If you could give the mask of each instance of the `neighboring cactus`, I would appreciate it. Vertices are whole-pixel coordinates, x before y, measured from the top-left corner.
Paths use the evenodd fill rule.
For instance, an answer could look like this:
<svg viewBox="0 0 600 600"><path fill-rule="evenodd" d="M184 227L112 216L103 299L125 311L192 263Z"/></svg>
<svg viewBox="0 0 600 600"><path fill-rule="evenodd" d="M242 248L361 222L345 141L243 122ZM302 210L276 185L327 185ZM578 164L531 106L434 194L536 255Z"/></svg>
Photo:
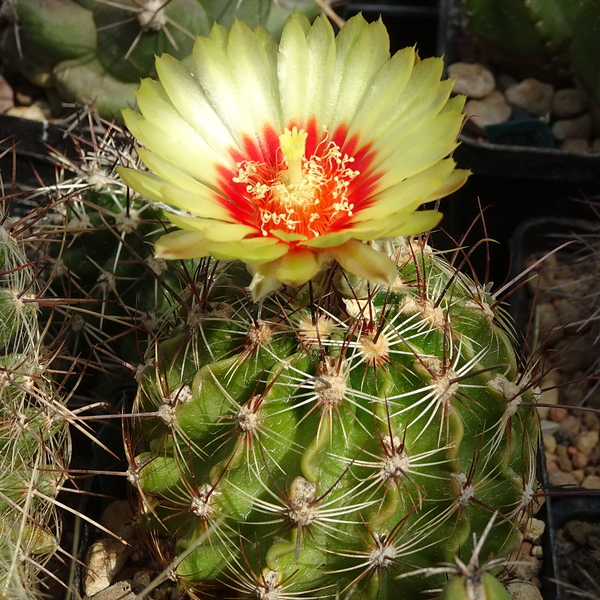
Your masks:
<svg viewBox="0 0 600 600"><path fill-rule="evenodd" d="M135 104L134 94L141 78L155 76L154 56L167 52L181 59L191 60L190 54L196 35L206 35L215 21L229 25L237 18L247 21L252 27L259 22L278 35L285 19L295 8L315 17L320 6L312 0L291 0L276 3L271 0L144 0L121 0L117 3L94 0L5 0L0 14L5 21L0 41L5 67L17 69L33 83L43 87L55 87L64 101L94 105L100 114L108 118L118 116L121 108Z"/></svg>
<svg viewBox="0 0 600 600"><path fill-rule="evenodd" d="M43 216L31 225L30 250L43 267L41 274L49 280L45 293L53 305L52 332L63 330L67 354L110 374L104 381L112 389L123 384L115 376L129 373L122 364L138 364L145 352L157 323L179 308L199 260L189 260L173 263L154 257L153 244L164 232L165 226L162 211L126 188L115 174L117 164L134 166L138 163L133 151L133 143L116 124L107 125L99 121L93 125L93 142L82 143L77 137L78 156L74 158L54 154L58 180L31 193L34 198L43 198L46 206ZM92 376L93 369L87 368L87 377Z"/></svg>
<svg viewBox="0 0 600 600"><path fill-rule="evenodd" d="M5 217L0 219L0 472L0 598L30 598L42 593L37 587L39 576L48 560L58 547L60 526L54 502L67 473L70 451L67 411L45 371L51 357L45 354L38 329L36 291L36 270L29 262L22 248L5 225Z"/></svg>
<svg viewBox="0 0 600 600"><path fill-rule="evenodd" d="M574 25L572 51L572 62L575 73L592 100L592 113L596 123L597 131L600 132L600 54L598 42L600 38L600 0L583 0Z"/></svg>
<svg viewBox="0 0 600 600"><path fill-rule="evenodd" d="M521 0L463 0L463 11L468 21L468 25L471 32L491 46L506 55L544 63L568 49L571 40L573 25L578 8L585 0L549 0L528 2Z"/></svg>
<svg viewBox="0 0 600 600"><path fill-rule="evenodd" d="M287 288L254 306L241 291L250 281L236 280L244 271L234 265L209 281L201 280L193 302L171 323L166 338L154 348L138 378L140 386L136 409L143 450L131 463L130 479L139 489L146 529L175 537L176 578L187 587L226 586L240 594L266 598L307 597L413 598L418 591L441 585L445 578L421 578L421 570L473 552L472 533L480 538L495 510L501 514L477 552L484 557L509 551L536 491L535 460L538 428L534 411L532 382L521 372L509 337L498 324L494 298L417 240L392 244L390 254L399 266L393 287L372 287L333 268L301 290Z"/></svg>

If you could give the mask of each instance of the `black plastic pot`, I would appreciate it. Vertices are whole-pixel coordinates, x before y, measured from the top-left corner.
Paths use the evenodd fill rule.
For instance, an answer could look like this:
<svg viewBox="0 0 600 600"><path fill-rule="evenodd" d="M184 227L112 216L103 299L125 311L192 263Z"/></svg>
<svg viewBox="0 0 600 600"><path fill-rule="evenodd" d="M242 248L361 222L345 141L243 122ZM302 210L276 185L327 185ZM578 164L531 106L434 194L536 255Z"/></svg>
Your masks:
<svg viewBox="0 0 600 600"><path fill-rule="evenodd" d="M4 115L0 115L0 168L5 188L3 193L10 193L11 182L17 181L20 189L35 188L40 186L40 179L46 184L50 184L55 181L54 166L49 157L49 149L52 148L61 153L68 156L75 156L75 151L72 140L63 129L47 121L37 121Z"/></svg>
<svg viewBox="0 0 600 600"><path fill-rule="evenodd" d="M563 600L565 596L561 584L561 573L559 559L559 544L557 536L559 530L571 520L586 520L600 523L600 489L596 492L581 488L572 488L566 489L550 485L546 471L544 450L541 444L538 459L538 474L547 499L540 515L545 521L546 525L543 542L544 557L542 579L544 600ZM575 252L581 252L582 245L579 241L591 234L600 236L600 222L581 219L569 219L550 217L539 217L525 222L517 228L511 242L514 259L513 276L518 276L530 256L540 256L557 248L566 242L574 242L558 252L559 256L572 257ZM517 324L518 331L524 331L529 317L528 295L524 286L515 291L510 299L510 311Z"/></svg>
<svg viewBox="0 0 600 600"><path fill-rule="evenodd" d="M461 165L481 174L504 177L576 182L581 183L600 183L600 153L590 153L566 151L560 149L506 144L494 144L478 140L468 133L462 133L460 137L461 145L455 152L455 157ZM460 0L441 0L440 15L440 44L437 51L445 58L447 66L458 61L458 45L463 43L470 36L463 27Z"/></svg>
<svg viewBox="0 0 600 600"><path fill-rule="evenodd" d="M416 45L420 56L424 58L436 55L439 44L439 18L440 12L438 0L390 0L375 2L348 2L337 10L342 18L347 19L361 12L369 22L381 17L388 30L390 37L391 51L394 52L404 47Z"/></svg>

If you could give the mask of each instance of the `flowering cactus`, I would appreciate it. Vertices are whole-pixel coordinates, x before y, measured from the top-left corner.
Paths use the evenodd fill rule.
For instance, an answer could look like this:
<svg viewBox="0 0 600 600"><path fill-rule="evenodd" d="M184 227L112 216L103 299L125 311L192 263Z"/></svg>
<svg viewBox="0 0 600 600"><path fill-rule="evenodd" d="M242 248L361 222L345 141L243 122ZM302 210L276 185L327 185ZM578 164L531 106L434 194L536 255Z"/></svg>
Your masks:
<svg viewBox="0 0 600 600"><path fill-rule="evenodd" d="M199 38L194 47L192 71L168 55L158 58L156 66L160 81L144 80L137 94L139 113L128 109L123 113L130 131L146 146L138 151L143 162L155 174L123 168L119 173L132 188L170 208L165 214L180 230L167 234L156 243L157 256L170 259L210 256L220 259L242 259L254 274L250 288L256 300L281 284L303 285L333 258L349 272L374 282L392 284L397 272L391 259L369 247L367 240L420 233L437 225L441 215L433 210L417 211L418 206L456 190L468 176L448 156L456 146L456 138L463 121L463 97L449 98L453 82L441 81L442 59L419 60L411 47L390 58L387 32L381 22L369 24L360 16L351 19L336 38L327 20L320 16L312 26L303 14L296 13L288 20L279 46L262 27L253 31L239 21L229 31L216 25L208 38Z"/></svg>
<svg viewBox="0 0 600 600"><path fill-rule="evenodd" d="M138 153L150 172L121 168L124 181L159 205L177 228L155 242L156 253L167 260L201 257L204 267L182 309L164 324L138 373L134 450L130 452L129 478L139 491L142 527L156 535L169 534L173 543L160 545L171 574L186 588L229 595L262 599L352 597L374 600L414 598L419 592L443 587L447 578L434 571L439 564L475 551L474 537L486 539L475 549L486 557L510 550L520 521L534 500L537 429L531 380L523 373L493 296L434 252L422 238L408 238L438 224L440 213L418 207L458 188L468 175L449 158L463 120L461 97L450 98L452 81L440 81L441 59L419 60L412 48L390 57L387 33L381 23L368 24L360 15L350 20L336 36L324 17L312 23L297 13L286 23L279 46L265 30L235 23L230 31L216 25L209 36L195 42L193 71L168 55L157 59L158 82L145 80L137 94L139 111L125 110L126 125L144 145ZM474 567L445 592L447 598L467 598L485 588L488 600L505 600L506 594L490 573L480 587L478 570ZM502 516L488 528L495 510Z"/></svg>

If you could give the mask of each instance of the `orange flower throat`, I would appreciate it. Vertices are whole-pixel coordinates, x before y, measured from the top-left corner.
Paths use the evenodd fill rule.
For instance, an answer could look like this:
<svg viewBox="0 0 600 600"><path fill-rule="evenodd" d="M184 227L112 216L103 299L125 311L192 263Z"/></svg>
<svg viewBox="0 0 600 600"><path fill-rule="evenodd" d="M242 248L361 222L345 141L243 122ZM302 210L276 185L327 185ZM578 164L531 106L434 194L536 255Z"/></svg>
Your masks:
<svg viewBox="0 0 600 600"><path fill-rule="evenodd" d="M318 144L312 143L312 151L307 152L307 146L313 136L294 126L269 144L271 151L257 158L236 160L237 172L230 177L224 193L236 207L235 214L236 220L255 226L264 237L276 232L283 234L288 241L314 238L331 231L339 230L350 223L357 209L365 207L364 195L357 192L357 184L363 180L362 171L355 168L356 158L343 150L337 140L325 137ZM363 159L363 167L372 161Z"/></svg>

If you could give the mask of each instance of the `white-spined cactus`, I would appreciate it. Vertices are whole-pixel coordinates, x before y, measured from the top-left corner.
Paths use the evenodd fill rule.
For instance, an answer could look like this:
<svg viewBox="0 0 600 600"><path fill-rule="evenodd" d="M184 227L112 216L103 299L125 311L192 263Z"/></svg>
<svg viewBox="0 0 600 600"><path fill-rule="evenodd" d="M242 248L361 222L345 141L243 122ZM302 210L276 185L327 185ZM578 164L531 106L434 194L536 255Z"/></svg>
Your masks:
<svg viewBox="0 0 600 600"><path fill-rule="evenodd" d="M27 258L22 246L5 225L5 216L0 223L0 474L0 598L32 598L44 591L36 586L45 564L58 548L60 533L60 522L56 512L55 499L67 474L70 452L70 441L66 408L46 372L50 358L42 345L38 322L36 270Z"/></svg>

